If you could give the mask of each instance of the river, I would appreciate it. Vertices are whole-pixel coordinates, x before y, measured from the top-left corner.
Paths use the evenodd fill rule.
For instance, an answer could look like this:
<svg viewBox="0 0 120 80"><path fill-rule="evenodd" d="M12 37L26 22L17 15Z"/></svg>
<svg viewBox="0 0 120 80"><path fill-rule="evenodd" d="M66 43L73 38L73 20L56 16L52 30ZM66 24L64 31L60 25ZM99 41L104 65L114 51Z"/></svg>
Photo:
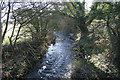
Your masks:
<svg viewBox="0 0 120 80"><path fill-rule="evenodd" d="M72 62L74 58L74 51L72 51L72 47L74 46L74 41L70 39L70 37L57 32L56 34L55 32L56 37L56 41L55 45L51 44L48 49L48 50L43 58L43 60L37 63L37 64L30 72L27 77L28 79L31 78L40 79L47 80L54 79L69 78L71 77L72 69Z"/></svg>

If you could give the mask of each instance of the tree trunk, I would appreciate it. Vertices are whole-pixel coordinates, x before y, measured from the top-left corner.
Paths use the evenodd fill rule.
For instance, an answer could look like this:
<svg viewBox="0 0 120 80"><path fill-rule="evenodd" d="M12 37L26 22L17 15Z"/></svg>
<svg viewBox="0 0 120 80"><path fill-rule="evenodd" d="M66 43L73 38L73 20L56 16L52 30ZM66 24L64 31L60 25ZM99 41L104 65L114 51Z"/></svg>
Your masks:
<svg viewBox="0 0 120 80"><path fill-rule="evenodd" d="M15 17L14 23L13 30L11 35L9 39L10 43L11 47L12 45L12 38L14 34L16 23L16 19Z"/></svg>
<svg viewBox="0 0 120 80"><path fill-rule="evenodd" d="M2 63L2 31L1 18L1 3L0 5L0 80L2 77L2 73L1 69L2 71L2 65L1 67Z"/></svg>
<svg viewBox="0 0 120 80"><path fill-rule="evenodd" d="M15 46L18 39L19 34L22 27L21 23L17 33L14 43L14 47Z"/></svg>
<svg viewBox="0 0 120 80"><path fill-rule="evenodd" d="M78 21L79 25L78 25L81 31L81 36L83 37L87 37L89 33L87 26L85 22L86 22L86 18L82 17L81 17L79 21L78 19L79 23Z"/></svg>
<svg viewBox="0 0 120 80"><path fill-rule="evenodd" d="M10 1L8 4L8 9L7 18L5 30L4 30L2 38L2 42L3 42L5 35L6 34L9 22L9 17L11 6L10 5Z"/></svg>
<svg viewBox="0 0 120 80"><path fill-rule="evenodd" d="M110 37L111 47L110 46L111 50L111 54L110 55L115 57L111 57L114 59L112 59L113 63L117 69L118 71L118 78L120 75L120 34L115 31L114 32L110 25L109 16L108 17L106 21L106 24L109 37ZM117 26L119 26L118 24ZM116 36L116 34L117 34L117 35Z"/></svg>
<svg viewBox="0 0 120 80"><path fill-rule="evenodd" d="M118 38L117 42L118 46L117 49L118 59L118 63L119 75L120 78L120 34L118 34Z"/></svg>
<svg viewBox="0 0 120 80"><path fill-rule="evenodd" d="M79 27L81 31L81 36L83 37L87 37L89 33L88 28L86 26L82 25L83 26L79 26Z"/></svg>

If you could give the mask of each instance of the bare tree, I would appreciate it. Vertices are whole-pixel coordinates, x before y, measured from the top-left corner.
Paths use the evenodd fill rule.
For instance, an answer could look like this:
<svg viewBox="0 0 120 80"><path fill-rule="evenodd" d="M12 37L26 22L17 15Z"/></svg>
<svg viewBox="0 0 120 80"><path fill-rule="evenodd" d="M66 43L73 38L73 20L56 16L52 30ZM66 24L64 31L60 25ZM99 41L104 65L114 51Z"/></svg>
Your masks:
<svg viewBox="0 0 120 80"><path fill-rule="evenodd" d="M6 26L2 36L2 42L3 42L5 35L7 31L9 21L10 9L11 9L10 2L8 2L8 10L7 17Z"/></svg>

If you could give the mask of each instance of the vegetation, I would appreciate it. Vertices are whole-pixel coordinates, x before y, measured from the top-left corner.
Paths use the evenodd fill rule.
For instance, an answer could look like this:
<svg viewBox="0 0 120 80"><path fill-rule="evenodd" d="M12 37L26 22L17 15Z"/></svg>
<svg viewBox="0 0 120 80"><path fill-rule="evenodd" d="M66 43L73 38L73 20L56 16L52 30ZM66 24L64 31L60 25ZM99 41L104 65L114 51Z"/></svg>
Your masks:
<svg viewBox="0 0 120 80"><path fill-rule="evenodd" d="M36 2L25 3L21 3L9 2L7 3L1 2L1 11L2 13L0 21L0 26L2 25L3 27L1 33L2 31L2 40L1 40L3 48L2 51L2 61L3 79L18 78L25 78L28 72L28 70L32 68L37 62L39 60L43 57L47 50L49 45L53 43L54 45L56 37L53 32L60 32L66 35L73 35L70 37L74 40L75 46L72 48L75 52L76 58L73 62L74 66L75 64L75 69L73 70L72 77L73 80L76 78L83 78L81 77L88 79L95 78L99 79L104 78L119 78L120 74L120 40L120 2L94 2L91 7L91 10L87 12L85 8L85 2L70 2L54 3L50 2L46 3L41 2L35 3ZM83 74L81 73L88 75L89 76L78 76Z"/></svg>

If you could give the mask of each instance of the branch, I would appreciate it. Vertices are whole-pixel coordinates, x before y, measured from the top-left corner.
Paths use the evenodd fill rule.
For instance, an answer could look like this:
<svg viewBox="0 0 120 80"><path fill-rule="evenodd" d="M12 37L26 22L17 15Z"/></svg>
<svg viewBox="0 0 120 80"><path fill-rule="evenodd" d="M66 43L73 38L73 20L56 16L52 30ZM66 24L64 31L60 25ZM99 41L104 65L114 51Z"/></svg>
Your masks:
<svg viewBox="0 0 120 80"><path fill-rule="evenodd" d="M11 46L12 44L12 38L14 34L16 23L16 19L15 17L14 23L13 30L11 35L9 39L11 42Z"/></svg>
<svg viewBox="0 0 120 80"><path fill-rule="evenodd" d="M91 11L89 13L88 16L85 17L89 20L86 22L86 26L90 25L92 21L95 19L95 17L97 17L97 15L95 13L92 13L93 12L93 9L95 11L97 10L97 7L99 3L95 3L95 4L93 4L92 8L91 8ZM90 18L91 15L91 18ZM91 14L92 13L92 14ZM90 19L89 18L90 18Z"/></svg>
<svg viewBox="0 0 120 80"><path fill-rule="evenodd" d="M93 15L91 19L88 19L90 20L86 22L86 26L90 25L97 15Z"/></svg>
<svg viewBox="0 0 120 80"><path fill-rule="evenodd" d="M77 16L72 12L72 11L68 5L66 5L71 14L75 17Z"/></svg>
<svg viewBox="0 0 120 80"><path fill-rule="evenodd" d="M75 10L76 8L76 7L73 3L72 1L71 3L74 8Z"/></svg>

